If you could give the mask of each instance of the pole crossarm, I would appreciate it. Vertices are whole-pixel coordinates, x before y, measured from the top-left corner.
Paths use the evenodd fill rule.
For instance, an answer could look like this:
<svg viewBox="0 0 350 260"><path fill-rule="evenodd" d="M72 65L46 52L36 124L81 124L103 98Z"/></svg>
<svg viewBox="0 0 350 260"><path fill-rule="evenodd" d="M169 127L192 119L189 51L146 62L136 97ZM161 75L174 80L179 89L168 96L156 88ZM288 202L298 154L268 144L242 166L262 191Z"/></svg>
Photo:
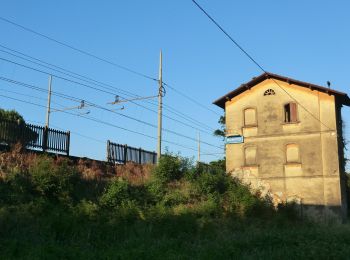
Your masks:
<svg viewBox="0 0 350 260"><path fill-rule="evenodd" d="M142 100L156 98L159 96L157 95L155 96L140 97L129 99L124 99L120 100L118 95L117 97L116 95L115 100L116 101L107 103L108 104L114 105L115 104L128 102L138 100Z"/></svg>
<svg viewBox="0 0 350 260"><path fill-rule="evenodd" d="M84 100L82 100L80 105L79 106L69 107L61 109L53 109L52 108L51 113L54 112L61 112L71 110L79 109L83 109L92 105L86 105ZM86 112L87 114L91 112L89 111Z"/></svg>

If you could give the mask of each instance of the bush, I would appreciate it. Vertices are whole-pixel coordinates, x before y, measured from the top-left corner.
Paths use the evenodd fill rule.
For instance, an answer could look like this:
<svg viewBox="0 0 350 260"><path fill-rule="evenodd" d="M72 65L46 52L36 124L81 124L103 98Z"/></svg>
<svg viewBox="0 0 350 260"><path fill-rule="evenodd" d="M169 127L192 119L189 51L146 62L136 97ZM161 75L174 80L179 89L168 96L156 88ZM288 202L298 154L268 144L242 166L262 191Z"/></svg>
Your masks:
<svg viewBox="0 0 350 260"><path fill-rule="evenodd" d="M75 167L68 164L68 160L61 160L55 166L54 160L46 156L40 156L29 169L29 172L31 176L33 185L35 190L39 195L44 197L50 200L68 200L72 198L72 194L76 183L78 179L78 173Z"/></svg>
<svg viewBox="0 0 350 260"><path fill-rule="evenodd" d="M248 186L242 185L238 179L232 179L229 181L229 185L224 197L225 199L224 206L229 213L240 217L254 216L257 215L261 216L265 215L269 215L273 210L272 205L270 205L268 201L253 194L252 193Z"/></svg>
<svg viewBox="0 0 350 260"><path fill-rule="evenodd" d="M181 190L174 190L166 194L165 195L162 200L162 204L163 202L165 206L173 206L186 203L189 201L189 197L188 194L184 194Z"/></svg>
<svg viewBox="0 0 350 260"><path fill-rule="evenodd" d="M38 134L27 126L23 118L19 113L14 110L8 110L0 109L0 121L7 121L7 124L2 124L0 129L1 133L1 138L0 143L4 143L11 147L15 144L19 143L24 146L30 142L36 140Z"/></svg>
<svg viewBox="0 0 350 260"><path fill-rule="evenodd" d="M130 200L131 200L129 192L129 183L121 178L117 178L110 182L110 183L106 188L100 199L100 202L102 206L109 207L115 207L119 206L124 202Z"/></svg>
<svg viewBox="0 0 350 260"><path fill-rule="evenodd" d="M175 180L180 179L182 174L181 169L181 161L179 157L174 156L166 154L161 157L157 166L153 169L152 174L155 178L161 181L165 182L169 182Z"/></svg>
<svg viewBox="0 0 350 260"><path fill-rule="evenodd" d="M150 202L153 204L161 201L166 193L167 189L167 185L163 181L158 179L154 177L153 177L144 185L146 185L146 189L149 195Z"/></svg>
<svg viewBox="0 0 350 260"><path fill-rule="evenodd" d="M91 201L90 201L83 199L76 205L74 209L76 214L82 216L87 217L90 219L96 219L98 215L98 211L99 209L98 205Z"/></svg>
<svg viewBox="0 0 350 260"><path fill-rule="evenodd" d="M222 194L226 191L228 184L228 177L224 174L218 173L220 174L213 174L205 172L205 173L200 174L196 180L195 179L195 184L199 193L204 195L213 194Z"/></svg>
<svg viewBox="0 0 350 260"><path fill-rule="evenodd" d="M4 178L0 180L0 201L4 203L19 204L29 202L32 200L33 190L33 186L31 182L30 176L26 173L19 171L13 168Z"/></svg>

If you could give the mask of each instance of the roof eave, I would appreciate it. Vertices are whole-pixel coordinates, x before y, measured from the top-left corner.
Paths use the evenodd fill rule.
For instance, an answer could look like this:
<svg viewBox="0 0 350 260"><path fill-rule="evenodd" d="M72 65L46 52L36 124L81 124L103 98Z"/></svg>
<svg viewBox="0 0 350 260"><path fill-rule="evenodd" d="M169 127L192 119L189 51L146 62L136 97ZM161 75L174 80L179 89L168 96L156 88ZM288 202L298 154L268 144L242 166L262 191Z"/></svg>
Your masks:
<svg viewBox="0 0 350 260"><path fill-rule="evenodd" d="M253 78L252 80L245 84L243 84L239 87L223 96L213 102L213 103L221 108L225 109L225 104L227 100L229 100L243 92L249 89L268 78L272 78L284 81L290 84L295 84L304 87L317 90L336 96L341 97L342 104L347 105L345 106L350 106L350 98L344 93L331 89L330 89L310 83L305 82L289 78L275 74L267 72L262 74L257 77Z"/></svg>

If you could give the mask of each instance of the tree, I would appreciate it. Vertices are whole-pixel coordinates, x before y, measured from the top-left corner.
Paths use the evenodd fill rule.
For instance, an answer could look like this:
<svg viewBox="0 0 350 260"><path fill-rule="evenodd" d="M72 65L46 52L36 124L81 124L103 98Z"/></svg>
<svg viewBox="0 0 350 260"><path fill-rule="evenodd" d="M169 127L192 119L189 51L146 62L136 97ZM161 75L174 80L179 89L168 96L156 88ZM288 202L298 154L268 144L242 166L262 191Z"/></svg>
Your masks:
<svg viewBox="0 0 350 260"><path fill-rule="evenodd" d="M218 121L218 122L220 125L220 129L216 129L213 133L214 136L222 137L223 139L225 138L226 130L225 119L225 115L222 116L221 115Z"/></svg>
<svg viewBox="0 0 350 260"><path fill-rule="evenodd" d="M224 140L225 140L226 132L226 119L224 114L222 117L221 115L218 121L218 122L220 125L220 129L216 129L213 133L214 136L220 137ZM226 157L223 157L225 158L216 161L210 162L210 166L212 167L214 166L215 168L223 170L225 173L226 169Z"/></svg>
<svg viewBox="0 0 350 260"><path fill-rule="evenodd" d="M36 140L38 134L31 129L27 126L24 119L17 111L13 110L8 110L0 109L0 144L6 145L10 147L15 144L19 143L25 146L30 142Z"/></svg>

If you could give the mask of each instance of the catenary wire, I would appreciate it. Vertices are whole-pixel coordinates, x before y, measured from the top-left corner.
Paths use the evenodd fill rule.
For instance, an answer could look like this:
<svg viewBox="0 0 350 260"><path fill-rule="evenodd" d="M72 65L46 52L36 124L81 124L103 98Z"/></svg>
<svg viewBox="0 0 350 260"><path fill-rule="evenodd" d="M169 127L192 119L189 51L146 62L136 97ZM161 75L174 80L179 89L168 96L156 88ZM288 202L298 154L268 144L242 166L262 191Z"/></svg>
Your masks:
<svg viewBox="0 0 350 260"><path fill-rule="evenodd" d="M61 112L70 115L77 116L91 121L109 126L133 133L152 139L156 140L158 138L143 133L132 130L122 127L116 125L108 122L106 122L96 118L73 113L65 111ZM46 106L38 104L32 102L19 99L3 95L0 94L0 97L2 97L10 99L24 103L43 108L46 108ZM197 149L190 147L177 143L163 139L163 142L171 144L177 146L194 151L197 151Z"/></svg>
<svg viewBox="0 0 350 260"><path fill-rule="evenodd" d="M75 131L71 131L70 129L70 133L87 139L90 140L100 143L101 143L105 144L106 142L102 140L89 136L85 135ZM34 123L35 124L39 124L43 125L44 123L39 121L31 120L26 120L26 122ZM66 130L56 125L50 123L50 126L52 126L57 129L64 131Z"/></svg>
<svg viewBox="0 0 350 260"><path fill-rule="evenodd" d="M90 81L85 80L69 74L47 66L27 59L6 51L2 50L0 50L0 51L25 60L35 64L55 71L74 78L87 82L91 84L96 85L101 87L101 85ZM209 135L213 135L211 133L206 130L204 130L176 119L165 114L163 114L164 117L181 124L191 128L196 129L196 130ZM157 114L157 111L153 110L138 103L133 101L129 101L132 103L147 110ZM87 77L78 74L59 67L55 65L49 64L51 66L57 67L62 70L68 71L70 73L75 74L80 76L78 77ZM118 88L113 87L109 87L108 90L113 90L122 91L127 93L131 93L132 92L125 91ZM22 64L16 63L14 65L25 66L25 69L29 67ZM116 94L109 91L103 91L108 94L114 95ZM194 123L198 126L203 128L204 127L200 124L193 122L190 123ZM1 47L10 49L2 45L0 45ZM89 78L88 79L96 82L99 82ZM43 73L43 71L39 71L35 69L36 71ZM4 61L8 61L10 60L4 59ZM132 95L133 96L137 96L138 95L133 94ZM32 58L38 60L37 58L31 57ZM131 96L130 94L124 94L130 96ZM29 55L21 54L27 56ZM45 63L47 62L39 61ZM30 67L30 68L34 69L35 68ZM103 83L102 84L106 85L107 84ZM105 88L106 90L106 87L102 87ZM85 83L84 86L86 86ZM48 73L50 72L45 72Z"/></svg>
<svg viewBox="0 0 350 260"><path fill-rule="evenodd" d="M105 111L110 112L137 122L143 124L144 124L150 127L157 128L157 126L153 124L147 122L130 116L120 113L117 112L99 105L89 101L85 100L86 104L89 106L97 108ZM188 140L197 141L195 138L179 133L169 129L163 128L163 131L166 132L170 133L177 136L188 139ZM223 148L204 141L200 142L206 145L220 149ZM16 84L14 80L4 78L6 79L6 81ZM75 101L79 100L83 100L81 99L75 98ZM3 80L4 77L0 77L0 80ZM55 92L52 92L52 94L55 94ZM23 86L25 83L24 84L21 82Z"/></svg>
<svg viewBox="0 0 350 260"><path fill-rule="evenodd" d="M46 101L48 100L44 98L31 95L29 95L25 94L10 90L4 89L0 89L0 92L6 92L19 95L22 96L30 97L36 99L44 101ZM51 101L51 103L52 103L59 106L64 107L64 106L54 101Z"/></svg>
<svg viewBox="0 0 350 260"><path fill-rule="evenodd" d="M191 0L214 24L234 43L234 45L240 49L257 67L265 73L268 74L268 73L247 51L228 33L224 30L222 26L203 9L195 0ZM283 91L291 98L301 107L315 119L321 123L322 125L331 130L333 130L333 129L325 124L316 116L303 105L296 100L293 96L278 83L275 79L271 78L272 81Z"/></svg>
<svg viewBox="0 0 350 260"><path fill-rule="evenodd" d="M21 52L0 44L0 48L1 47L9 51L0 50L0 51L25 60L38 65L43 66L52 70L57 71L51 68L52 67L63 71L58 71L63 74L73 77L71 73L80 78L76 78L82 80L81 78L87 79L88 81L84 80L82 81L88 82L92 84L100 86L103 85L104 88L108 87L108 89L112 90L116 90L122 93L127 96L134 97L140 97L140 96L129 91L124 90L99 81L95 80L91 78L72 71L42 60ZM200 127L209 129L210 130L216 130L212 128L197 120L192 118L177 110L166 104L163 104L165 110L169 111L181 117L184 116L183 118L190 122L200 126ZM16 53L26 57L32 60L29 60L22 57L9 52L8 51ZM151 101L144 101L152 105L158 106L159 105ZM155 113L157 111L151 110ZM46 66L42 65L46 63ZM137 102L136 105L140 105ZM39 62L31 61L34 60ZM166 115L163 116L167 117Z"/></svg>
<svg viewBox="0 0 350 260"><path fill-rule="evenodd" d="M93 58L111 65L134 74L154 81L159 81L153 77L151 77L140 72L134 70L127 67L108 60L104 58L102 58L96 55L86 51L80 49L68 44L38 32L19 24L9 20L3 17L0 17L0 21L1 20L27 31L37 35L38 36L45 38L58 44L66 47L75 51Z"/></svg>
<svg viewBox="0 0 350 260"><path fill-rule="evenodd" d="M175 92L189 100L194 103L201 107L206 109L211 112L217 115L221 116L222 115L217 112L209 108L208 108L194 99L190 97L182 92L178 90L174 87L170 85L169 84L164 82L163 84L174 91Z"/></svg>
<svg viewBox="0 0 350 260"><path fill-rule="evenodd" d="M99 57L96 55L80 49L48 36L42 33L40 33L36 31L25 26L21 25L3 17L0 17L0 20L6 22L24 30L46 39L54 42L62 46L64 46L80 53L104 62L111 65L124 70L140 76L151 80L159 82L156 78L152 77L140 72L131 69L125 66L117 64L104 58ZM178 90L174 88L172 88L173 90L182 96L199 106L208 110L217 115L221 115L220 114L211 109L207 107Z"/></svg>

